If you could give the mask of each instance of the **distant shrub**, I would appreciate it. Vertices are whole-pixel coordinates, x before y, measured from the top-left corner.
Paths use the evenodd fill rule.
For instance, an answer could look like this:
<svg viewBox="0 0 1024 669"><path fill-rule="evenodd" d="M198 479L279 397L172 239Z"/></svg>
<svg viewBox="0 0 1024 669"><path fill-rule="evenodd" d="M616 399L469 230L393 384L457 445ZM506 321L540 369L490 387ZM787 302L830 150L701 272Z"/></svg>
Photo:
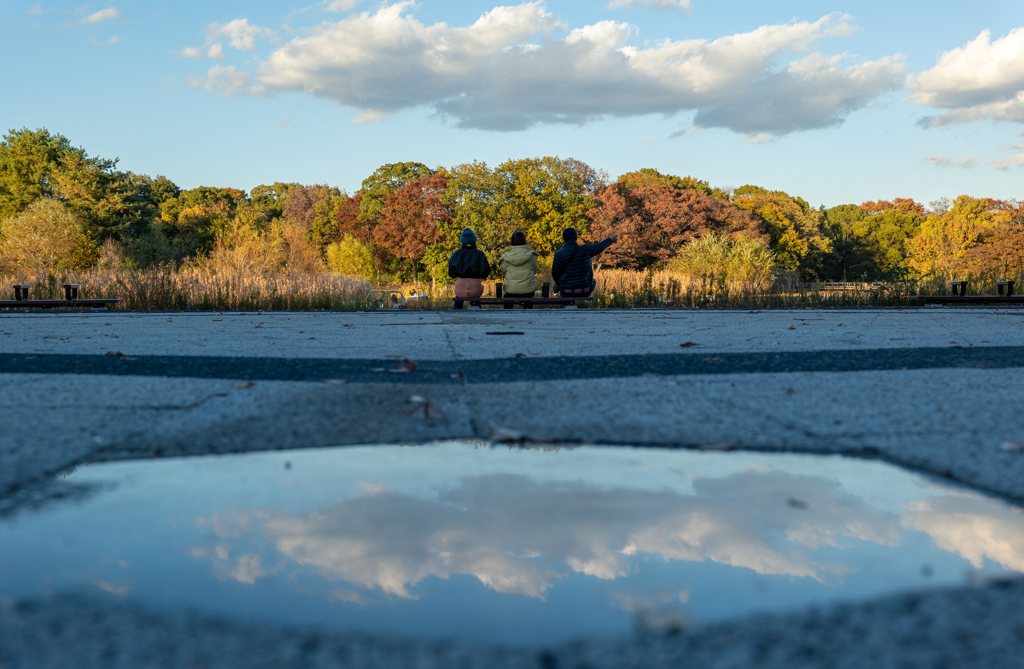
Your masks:
<svg viewBox="0 0 1024 669"><path fill-rule="evenodd" d="M61 201L51 198L44 198L36 201L24 211L3 221L0 231L0 266L11 269L54 271L60 269L71 269L84 270L93 264L97 257L97 250L86 234L83 222Z"/></svg>
<svg viewBox="0 0 1024 669"><path fill-rule="evenodd" d="M708 289L720 290L728 283L735 283L754 288L765 288L770 285L777 270L777 259L764 241L744 236L738 236L731 239L722 237L714 233L709 233L684 245L675 259L670 263L669 268L702 284Z"/></svg>
<svg viewBox="0 0 1024 669"><path fill-rule="evenodd" d="M361 279L372 283L376 281L377 273L373 255L369 247L361 243L350 235L345 235L341 242L331 244L326 247L327 265L330 271L337 274Z"/></svg>

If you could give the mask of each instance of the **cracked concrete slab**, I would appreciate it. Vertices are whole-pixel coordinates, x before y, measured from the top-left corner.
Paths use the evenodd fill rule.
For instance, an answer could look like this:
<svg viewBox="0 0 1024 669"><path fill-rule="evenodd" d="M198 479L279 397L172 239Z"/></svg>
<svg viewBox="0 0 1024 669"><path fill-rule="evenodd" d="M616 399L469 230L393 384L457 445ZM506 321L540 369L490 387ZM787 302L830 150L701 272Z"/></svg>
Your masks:
<svg viewBox="0 0 1024 669"><path fill-rule="evenodd" d="M89 374L0 374L0 412L7 417L0 438L0 498L15 499L17 491L83 461L488 436L492 434L541 440L838 453L875 457L948 477L1017 501L1024 500L1024 425L1024 367L944 369L666 375L420 384L409 374L398 383L280 381ZM508 666L553 667L672 666L729 667L878 666L1014 666L1024 635L1024 613L1019 612L1020 582L906 595L791 614L753 617L691 630L678 636L585 641L540 653L327 634L316 630L255 628L194 616L162 616L77 595L32 602L0 602L0 667L58 666L74 657L75 666ZM436 361L483 361L536 353L556 370L563 358L621 355L738 353L1021 346L1023 310L920 309L894 310L731 312L598 311L314 314L0 314L0 354L96 354L325 358L364 360L402 355ZM528 334L499 336L483 333L515 328Z"/></svg>

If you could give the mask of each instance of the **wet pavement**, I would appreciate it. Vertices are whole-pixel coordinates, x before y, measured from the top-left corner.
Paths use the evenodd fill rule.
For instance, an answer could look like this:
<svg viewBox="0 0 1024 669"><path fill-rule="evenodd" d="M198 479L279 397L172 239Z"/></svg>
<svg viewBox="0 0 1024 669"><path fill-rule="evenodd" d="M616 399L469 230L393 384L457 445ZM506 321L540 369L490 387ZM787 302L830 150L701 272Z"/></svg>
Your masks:
<svg viewBox="0 0 1024 669"><path fill-rule="evenodd" d="M810 605L869 599L891 593L1004 579L1024 571L1024 512L1006 503L878 462L834 456L705 452L637 448L489 447L486 442L445 442L430 445L372 446L87 465L60 475L50 484L50 502L0 520L0 594L18 598L40 597L51 591L85 591L164 610L195 610L232 619L439 640L503 643L529 648L597 636L627 636L635 630L661 633L756 612L793 611Z"/></svg>
<svg viewBox="0 0 1024 669"><path fill-rule="evenodd" d="M622 312L326 314L0 314L0 515L19 521L47 499L51 477L82 464L190 455L464 438L535 442L629 444L741 451L740 458L762 451L851 454L924 472L968 487L953 499L986 491L1010 501L1024 501L1024 387L1022 310L949 309L733 312ZM0 596L0 662L15 666L543 666L806 666L1013 666L1024 647L1020 581L969 580L976 568L1013 570L1021 550L1006 525L993 525L968 509L934 506L948 517L940 524L904 525L912 511L889 505L906 547L914 536L963 568L954 569L937 558L907 559L904 580L887 591L860 583L845 605L809 597L785 606L727 610L719 616L695 605L701 592L691 584L686 603L677 601L687 583L632 588L630 596L657 602L670 594L693 623L679 636L616 636L612 642L583 630L586 641L550 644L543 654L456 642L446 645L378 632L332 632L308 623L189 612L112 593L89 583ZM451 581L497 597L477 576L455 569L446 580L428 570L427 577L403 587L427 602L426 583ZM543 568L562 576L545 590L551 602L568 582L616 583L574 570L566 557ZM664 559L637 546L637 554L614 553L649 568L721 562ZM790 547L819 564L842 564L835 548L822 543L812 551L800 542ZM213 574L217 545L205 556L186 556ZM117 499L118 489L89 498L81 508ZM92 578L121 588L108 567ZM66 484L100 468L90 464L67 477ZM370 495L305 507L305 513ZM857 553L886 545L859 539ZM974 535L974 549L955 542ZM504 329L525 335L486 335ZM924 493L900 503L931 499Z"/></svg>

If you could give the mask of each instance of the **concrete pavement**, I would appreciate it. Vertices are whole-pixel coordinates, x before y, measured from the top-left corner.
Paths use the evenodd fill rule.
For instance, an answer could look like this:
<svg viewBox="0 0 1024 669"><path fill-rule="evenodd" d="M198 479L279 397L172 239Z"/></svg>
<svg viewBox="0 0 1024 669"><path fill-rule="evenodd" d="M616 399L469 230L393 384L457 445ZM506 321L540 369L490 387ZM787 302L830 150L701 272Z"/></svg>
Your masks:
<svg viewBox="0 0 1024 669"><path fill-rule="evenodd" d="M593 310L333 313L166 313L0 314L0 409L7 418L0 439L0 513L44 495L46 478L82 461L464 437L843 453L883 459L938 474L1019 501L1024 499L1024 428L1024 310L925 308L904 310L787 310L754 312ZM1011 646L1024 644L1024 613L1016 612L1020 584L891 598L845 609L743 620L693 631L680 638L565 647L543 656L344 638L305 631L267 631L266 666L299 666L296 652L310 633L318 639L313 666L448 666L456 655L467 666L675 666L686 656L698 666L939 666L944 659L961 657L956 666L1012 666ZM249 631L242 627L140 617L131 609L74 597L31 605L0 605L0 667L7 657L42 667L42 658L17 639L55 640L45 626L57 620L74 646L94 634L108 634L113 654L127 666L189 666L196 658L178 654L177 664L144 663L134 637L172 645L184 635L194 640L206 666L254 666L215 649L238 648ZM416 360L416 371L398 372L401 358ZM349 660L338 660L337 648L349 648ZM973 606L970 618L958 609Z"/></svg>

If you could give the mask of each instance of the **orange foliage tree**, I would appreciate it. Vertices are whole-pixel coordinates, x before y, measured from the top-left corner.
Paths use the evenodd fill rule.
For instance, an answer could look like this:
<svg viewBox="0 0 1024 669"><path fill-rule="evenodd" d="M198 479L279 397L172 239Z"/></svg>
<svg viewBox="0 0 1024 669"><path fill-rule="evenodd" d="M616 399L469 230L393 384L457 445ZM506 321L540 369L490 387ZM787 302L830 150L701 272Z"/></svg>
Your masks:
<svg viewBox="0 0 1024 669"><path fill-rule="evenodd" d="M444 174L438 173L408 183L387 196L380 214L380 221L373 229L374 242L395 257L411 261L414 281L418 281L418 265L428 246L437 242L442 238L437 227L451 220L452 214L448 206L443 203L441 198L447 186L447 179Z"/></svg>
<svg viewBox="0 0 1024 669"><path fill-rule="evenodd" d="M622 179L596 194L596 206L587 213L591 220L590 239L599 240L615 234L621 239L598 258L604 264L627 268L641 269L664 263L676 255L684 243L709 232L732 235L741 233L754 238L765 238L763 224L749 213L728 202L698 191L657 183L629 189Z"/></svg>

